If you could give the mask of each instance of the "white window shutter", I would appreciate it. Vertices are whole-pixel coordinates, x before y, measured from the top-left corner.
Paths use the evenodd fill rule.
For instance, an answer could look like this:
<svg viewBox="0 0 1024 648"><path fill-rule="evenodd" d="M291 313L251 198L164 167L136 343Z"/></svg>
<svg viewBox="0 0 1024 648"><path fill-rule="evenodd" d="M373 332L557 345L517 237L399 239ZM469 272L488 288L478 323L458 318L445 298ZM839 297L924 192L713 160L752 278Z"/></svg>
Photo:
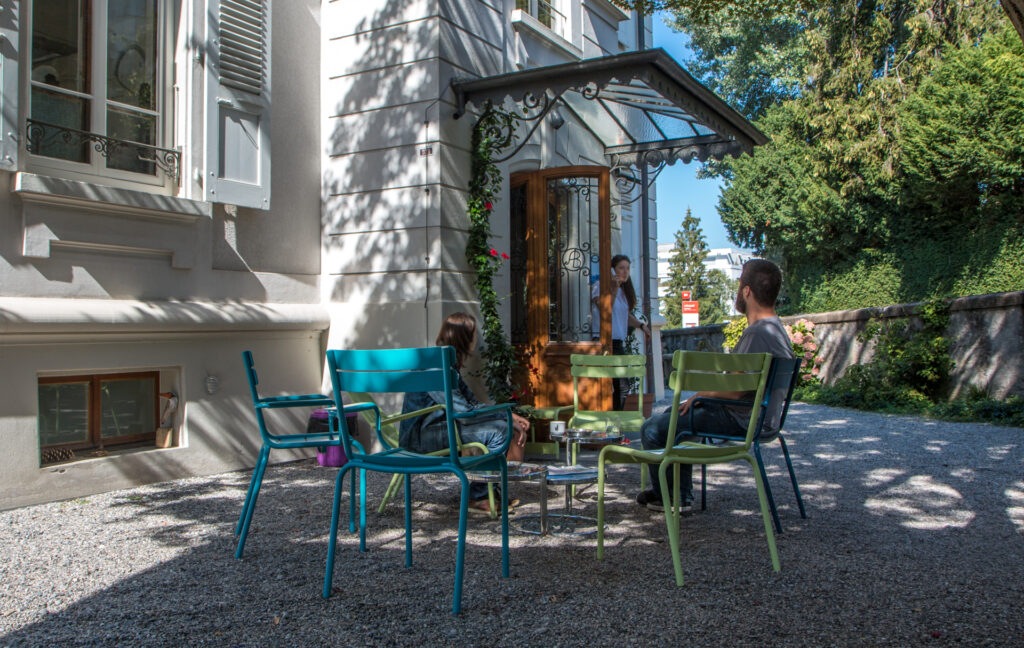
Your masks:
<svg viewBox="0 0 1024 648"><path fill-rule="evenodd" d="M207 201L269 210L271 167L270 134L271 0L209 0L206 79L206 145L204 181L204 196Z"/></svg>
<svg viewBox="0 0 1024 648"><path fill-rule="evenodd" d="M15 171L17 166L19 143L24 136L18 120L19 115L18 104L18 73L19 19L21 2L17 0L4 0L0 5L0 169Z"/></svg>

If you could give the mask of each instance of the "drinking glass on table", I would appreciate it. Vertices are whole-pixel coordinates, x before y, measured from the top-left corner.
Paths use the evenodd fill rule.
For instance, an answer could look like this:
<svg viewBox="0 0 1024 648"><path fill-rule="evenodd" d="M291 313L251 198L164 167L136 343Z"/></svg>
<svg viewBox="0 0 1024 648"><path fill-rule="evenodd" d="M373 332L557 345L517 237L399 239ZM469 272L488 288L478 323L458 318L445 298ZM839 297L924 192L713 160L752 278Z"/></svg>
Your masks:
<svg viewBox="0 0 1024 648"><path fill-rule="evenodd" d="M619 426L613 423L607 423L605 430L605 437L616 437L620 436L621 432Z"/></svg>

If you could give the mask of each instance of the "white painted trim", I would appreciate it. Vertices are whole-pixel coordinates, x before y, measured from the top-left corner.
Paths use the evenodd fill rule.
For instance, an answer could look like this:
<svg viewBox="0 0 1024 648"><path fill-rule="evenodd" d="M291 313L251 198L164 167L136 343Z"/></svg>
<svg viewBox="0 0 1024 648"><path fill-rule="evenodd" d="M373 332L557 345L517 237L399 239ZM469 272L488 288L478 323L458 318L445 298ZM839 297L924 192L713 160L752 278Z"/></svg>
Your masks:
<svg viewBox="0 0 1024 648"><path fill-rule="evenodd" d="M60 333L80 335L99 333L258 331L327 331L330 325L330 315L326 308L318 304L296 304L236 302L155 301L0 297L0 334L51 334Z"/></svg>
<svg viewBox="0 0 1024 648"><path fill-rule="evenodd" d="M627 11L615 5L607 0L582 0L582 4L587 7L591 7L603 13L606 17L618 22L629 20L631 16Z"/></svg>
<svg viewBox="0 0 1024 648"><path fill-rule="evenodd" d="M162 219L193 221L212 218L212 203L127 189L121 189L74 180L63 179L25 172L19 172L14 175L13 192L27 202L56 205L69 205L81 209L134 215Z"/></svg>
<svg viewBox="0 0 1024 648"><path fill-rule="evenodd" d="M538 20L528 13L518 8L511 13L511 24L516 31L525 31L539 38L541 42L559 51L569 54L577 59L583 59L583 51L551 30Z"/></svg>

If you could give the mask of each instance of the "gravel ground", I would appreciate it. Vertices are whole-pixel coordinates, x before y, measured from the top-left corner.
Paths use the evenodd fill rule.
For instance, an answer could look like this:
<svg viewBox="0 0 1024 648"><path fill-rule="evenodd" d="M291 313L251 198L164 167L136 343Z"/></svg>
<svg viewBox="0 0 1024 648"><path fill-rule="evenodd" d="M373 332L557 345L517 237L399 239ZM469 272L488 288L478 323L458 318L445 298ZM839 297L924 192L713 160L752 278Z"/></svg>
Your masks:
<svg viewBox="0 0 1024 648"><path fill-rule="evenodd" d="M637 467L616 467L610 475L606 560L596 561L594 538L512 536L512 578L500 579L500 537L488 517L472 517L467 540L463 615L451 616L458 488L451 478L417 478L414 484L414 568L404 568L401 505L393 502L383 516L368 515L368 553L357 552L357 536L341 533L332 599L320 599L334 471L308 460L269 468L243 561L235 561L233 530L250 474L238 472L161 484L0 513L0 646L276 646L280 645L553 646L637 645L792 646L1024 645L1024 429L933 421L794 404L786 427L809 518L800 519L777 444L765 452L785 531L778 539L782 572L772 570L750 471L740 464L710 469L709 509L683 518L685 587L674 586L664 518L635 506ZM519 513L537 511L537 486L522 484L511 487L524 504ZM371 502L379 502L387 477L370 475ZM580 494L579 507L593 514L597 496L592 487Z"/></svg>

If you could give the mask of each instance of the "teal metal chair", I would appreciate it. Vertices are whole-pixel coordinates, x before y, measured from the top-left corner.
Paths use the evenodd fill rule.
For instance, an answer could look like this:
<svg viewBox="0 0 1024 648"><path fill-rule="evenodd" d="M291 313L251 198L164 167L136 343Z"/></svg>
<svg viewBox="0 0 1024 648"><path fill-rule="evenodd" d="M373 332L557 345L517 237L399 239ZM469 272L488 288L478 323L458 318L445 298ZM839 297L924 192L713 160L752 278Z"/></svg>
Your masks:
<svg viewBox="0 0 1024 648"><path fill-rule="evenodd" d="M753 448L758 467L762 477L776 532L781 534L783 531L761 452L761 446L777 439L780 443L788 469L801 517L806 519L806 513L786 442L782 435L782 431L794 389L800 377L801 358L789 359L773 358L763 400L759 425L759 433L753 438ZM782 400L779 424L773 433L766 431L764 426L765 416L771 409L772 401L777 389L784 386L785 390ZM717 433L713 431L697 430L696 435L708 440L715 439L736 442L743 441L743 437ZM701 465L701 509L706 510L706 488L707 474L706 465ZM733 402L720 399L701 398L695 401L694 405L700 402L716 402L729 403Z"/></svg>
<svg viewBox="0 0 1024 648"><path fill-rule="evenodd" d="M732 354L677 351L673 354L669 384L673 391L669 429L665 449L645 450L619 446L608 446L601 450L598 461L598 495L597 558L604 557L604 505L606 464L613 463L657 464L672 555L676 584L682 587L683 577L680 554L680 465L720 463L744 461L750 464L753 472L771 560L774 571L781 571L762 475L750 450L754 437L760 430L761 414L772 357L769 353L747 354ZM679 417L679 408L682 391L755 392L746 434L742 441L711 445L698 442L674 444ZM673 470L674 486L670 494L666 478L668 469Z"/></svg>
<svg viewBox="0 0 1024 648"><path fill-rule="evenodd" d="M345 473L350 470L405 474L405 560L407 568L412 566L411 475L431 473L453 473L461 482L458 537L452 612L460 613L469 493L468 471L497 470L501 477L502 577L509 577L508 538L508 500L506 452L512 438L513 422L510 403L495 405L463 414L454 412L451 393L457 382L454 348L450 347L423 348L384 350L328 350L327 358L336 406L341 407L343 394L347 392L394 393L444 391L449 452L441 456L418 454L402 448L393 448L372 454L351 454L350 449L353 442L345 423L341 421L341 437L349 461L339 472L336 480L323 593L325 599L331 595L341 494ZM506 412L508 436L500 449L477 456L460 457L456 425L459 419L500 411ZM366 525L365 489L360 494L360 551L366 551L365 535ZM380 439L381 419L378 411L374 428Z"/></svg>
<svg viewBox="0 0 1024 648"><path fill-rule="evenodd" d="M379 409L367 410L360 413L372 428L376 425L376 417L380 416L380 439L385 449L399 448L399 424L404 420L421 416L444 408L441 404L431 407L420 410L388 416L379 415ZM377 513L382 514L390 500L402 485L404 481L404 474L395 474L382 498ZM375 403L371 394L358 392L348 392L348 396L353 403ZM487 453L487 447L480 443L463 444L459 438L459 448L460 452L472 449L481 453ZM497 513L493 491L493 484L488 483L491 519L496 519ZM441 450L426 454L437 455L443 455L448 454L448 448Z"/></svg>
<svg viewBox="0 0 1024 648"><path fill-rule="evenodd" d="M235 532L239 537L235 558L240 559L243 553L251 521L271 450L278 448L301 448L334 446L341 445L341 437L337 429L336 416L332 416L331 431L327 433L274 434L270 432L263 413L268 409L326 407L334 407L335 401L331 398L319 394L260 397L258 389L259 382L251 351L245 350L242 355L262 444ZM368 403L345 406L344 411L350 413L371 407ZM349 504L354 507L355 472L353 475L353 495ZM363 453L362 446L355 442L353 447ZM350 526L350 531L355 532L354 526Z"/></svg>

